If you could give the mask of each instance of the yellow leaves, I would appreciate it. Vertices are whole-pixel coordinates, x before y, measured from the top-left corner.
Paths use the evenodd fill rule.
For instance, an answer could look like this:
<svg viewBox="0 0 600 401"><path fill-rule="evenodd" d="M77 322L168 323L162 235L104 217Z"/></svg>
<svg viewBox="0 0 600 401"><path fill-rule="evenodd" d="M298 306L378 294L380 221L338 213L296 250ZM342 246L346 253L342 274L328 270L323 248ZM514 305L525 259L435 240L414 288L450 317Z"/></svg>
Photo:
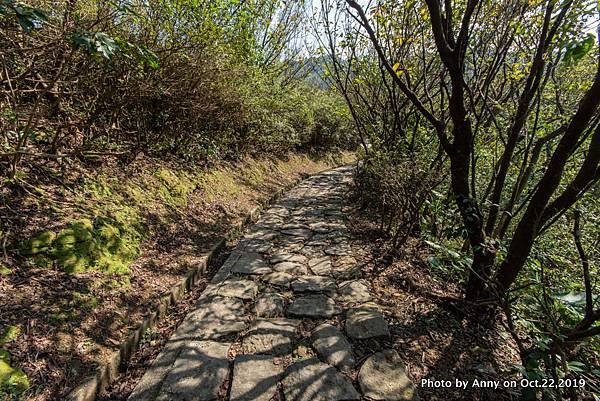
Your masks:
<svg viewBox="0 0 600 401"><path fill-rule="evenodd" d="M392 69L396 74L399 77L405 73L405 69L400 67L400 63L395 63L392 67Z"/></svg>
<svg viewBox="0 0 600 401"><path fill-rule="evenodd" d="M427 7L426 6L419 8L419 13L422 20L427 21L429 20L429 11Z"/></svg>
<svg viewBox="0 0 600 401"><path fill-rule="evenodd" d="M523 79L529 72L531 68L531 62L521 63L523 62L516 62L514 63L513 63L509 71L509 76L513 79L518 81L519 80Z"/></svg>
<svg viewBox="0 0 600 401"><path fill-rule="evenodd" d="M526 4L531 7L536 7L541 5L546 2L543 0L526 0L525 3Z"/></svg>
<svg viewBox="0 0 600 401"><path fill-rule="evenodd" d="M393 39L393 40L399 47L412 45L411 44L418 38L412 37L406 37L398 36Z"/></svg>

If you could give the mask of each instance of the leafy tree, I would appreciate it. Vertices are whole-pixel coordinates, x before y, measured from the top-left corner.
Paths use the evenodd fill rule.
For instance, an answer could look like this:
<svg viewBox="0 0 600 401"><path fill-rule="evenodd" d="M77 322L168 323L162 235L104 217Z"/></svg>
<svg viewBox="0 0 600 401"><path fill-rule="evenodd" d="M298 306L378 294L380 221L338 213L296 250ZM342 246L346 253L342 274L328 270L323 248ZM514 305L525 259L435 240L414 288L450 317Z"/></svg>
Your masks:
<svg viewBox="0 0 600 401"><path fill-rule="evenodd" d="M600 117L600 59L596 35L590 33L597 19L597 3L592 1L495 1L381 0L366 8L354 0L335 2L322 0L320 16L322 36L330 77L346 98L366 150L357 180L362 199L379 211L382 228L394 235L407 227L410 235L422 235L441 256L431 258L431 265L438 268L446 258L456 271L451 277L463 277L466 300L479 305L502 305L509 321L518 324L509 328L519 343L526 376L575 373L576 359L589 361L589 350L597 349L593 337L598 331L594 285L585 279L585 269L597 270L597 264L587 251L594 248L595 227L580 235L583 246L575 247L571 233L573 208L584 209L588 219L599 211L591 200L598 190ZM567 293L578 294L579 306L571 307ZM561 390L544 390L546 395L561 398ZM479 308L474 320L487 316L487 308ZM418 205L419 212L406 219L411 213L411 205ZM580 261L582 248L589 263ZM520 337L523 329L529 333L526 340ZM583 342L587 348L574 347Z"/></svg>
<svg viewBox="0 0 600 401"><path fill-rule="evenodd" d="M402 2L401 6L412 10L412 17L431 32L429 45L435 46L435 56L428 46L413 45L413 52L425 60L433 56L441 61L438 75L440 88L437 94L422 98L416 92L408 69L399 67L407 64L401 55L396 63L389 61L399 56L383 49L378 35L361 6L353 0L346 2L356 13L355 18L364 28L376 51L380 61L399 89L435 132L442 148L449 159L453 194L464 225L473 254L473 264L466 290L468 299L476 299L506 292L514 282L524 265L536 238L543 232L544 227L566 211L597 181L598 157L596 150L597 131L600 79L598 72L578 103L564 111L560 129L539 137L539 127L549 116L541 115L542 95L561 62L577 62L592 50L587 33L580 41L579 29L584 18L593 12L594 3L575 4L571 1L558 4L552 1L530 3L508 2L500 9L496 3L474 0L465 2ZM485 173L477 164L480 152L475 143L482 138L501 147L500 155L484 190L478 191L477 184ZM533 183L526 171L540 161L534 155L535 148L558 138L552 152L545 160L545 172ZM588 148L587 154L575 177L566 177L565 168L580 148ZM504 240L510 223L514 225L506 257L496 266L498 241ZM519 217L515 218L515 199L523 197L524 186L530 189L520 210ZM492 18L501 22L502 29L490 31L487 27ZM495 111L492 106L515 100L513 107ZM526 54L519 49L531 45L534 50ZM507 180L513 170L521 179ZM384 13L386 8L378 8L377 13ZM510 67L514 75L506 77ZM534 129L526 128L532 122Z"/></svg>

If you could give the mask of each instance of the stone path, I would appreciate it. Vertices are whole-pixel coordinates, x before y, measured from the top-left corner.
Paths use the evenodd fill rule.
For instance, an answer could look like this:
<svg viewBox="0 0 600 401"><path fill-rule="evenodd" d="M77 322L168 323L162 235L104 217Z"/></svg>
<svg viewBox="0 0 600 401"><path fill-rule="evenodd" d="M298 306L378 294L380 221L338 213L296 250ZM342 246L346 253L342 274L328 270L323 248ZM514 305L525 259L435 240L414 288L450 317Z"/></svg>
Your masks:
<svg viewBox="0 0 600 401"><path fill-rule="evenodd" d="M372 302L368 283L361 278L361 270L353 256L348 240L342 204L352 172L351 168L345 167L320 174L302 182L266 212L241 241L215 276L195 306L169 340L164 349L148 369L130 397L129 401L279 400L293 401L312 400L357 400L366 397L379 400L413 400L414 388L404 371L397 352L385 349L357 362L353 348L360 341L389 336L389 328L377 305Z"/></svg>

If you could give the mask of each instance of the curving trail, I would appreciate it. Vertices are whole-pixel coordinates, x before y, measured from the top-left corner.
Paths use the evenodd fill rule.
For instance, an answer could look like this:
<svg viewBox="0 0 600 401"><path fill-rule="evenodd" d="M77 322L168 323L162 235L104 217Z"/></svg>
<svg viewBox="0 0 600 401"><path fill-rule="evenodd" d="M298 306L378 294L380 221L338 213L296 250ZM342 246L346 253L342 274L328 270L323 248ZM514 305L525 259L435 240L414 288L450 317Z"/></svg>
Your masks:
<svg viewBox="0 0 600 401"><path fill-rule="evenodd" d="M408 400L413 398L414 388L404 371L395 350L382 350L358 362L352 349L365 341L390 336L387 323L375 304L371 303L369 284L361 278L361 270L353 256L346 232L345 217L342 208L353 169L342 167L309 178L290 191L275 205L267 210L239 243L203 293L195 308L188 315L135 388L129 401L272 400L302 401L317 400L356 400L366 397L373 399Z"/></svg>

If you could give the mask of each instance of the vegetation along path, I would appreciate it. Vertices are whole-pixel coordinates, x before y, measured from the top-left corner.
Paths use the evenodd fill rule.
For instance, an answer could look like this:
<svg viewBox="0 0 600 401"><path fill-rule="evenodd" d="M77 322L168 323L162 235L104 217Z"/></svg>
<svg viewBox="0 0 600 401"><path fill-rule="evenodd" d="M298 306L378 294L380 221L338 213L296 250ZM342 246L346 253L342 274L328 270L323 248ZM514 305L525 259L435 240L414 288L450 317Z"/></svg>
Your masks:
<svg viewBox="0 0 600 401"><path fill-rule="evenodd" d="M405 374L395 350L378 351L362 361L355 360L352 345L368 339L389 336L388 326L376 304L372 303L368 283L360 278L361 273L348 242L342 207L345 192L353 170L344 166L310 178L292 190L264 214L241 241L221 268L196 304L143 377L130 397L129 401L204 400L222 399L241 400L345 400L360 399L362 395L378 399L412 399L413 386Z"/></svg>

